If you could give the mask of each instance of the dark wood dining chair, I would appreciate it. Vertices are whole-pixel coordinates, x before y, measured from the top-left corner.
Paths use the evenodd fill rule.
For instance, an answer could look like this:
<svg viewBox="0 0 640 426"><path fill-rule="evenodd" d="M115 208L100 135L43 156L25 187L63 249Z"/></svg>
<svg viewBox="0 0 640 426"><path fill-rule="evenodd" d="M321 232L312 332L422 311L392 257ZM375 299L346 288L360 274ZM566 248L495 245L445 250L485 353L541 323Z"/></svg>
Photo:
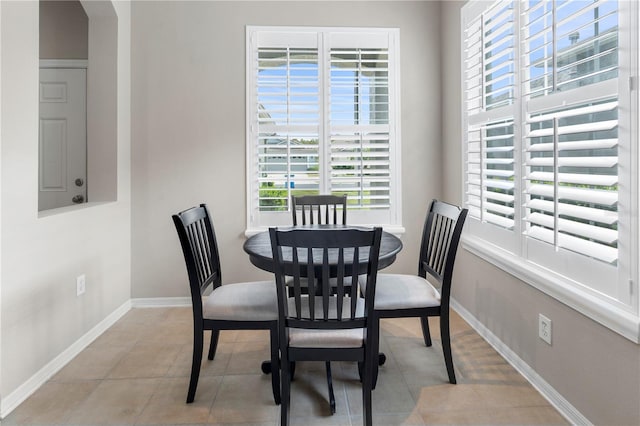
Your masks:
<svg viewBox="0 0 640 426"><path fill-rule="evenodd" d="M275 281L246 282L222 285L222 278L218 247L210 214L206 205L202 204L198 207L193 207L172 216L179 238L184 256L189 281L193 314L193 350L191 374L187 398L187 403L193 402L195 395L202 361L204 330L212 330L208 356L209 361L214 359L220 330L243 330L266 329L270 331L271 365L278 366L278 334L277 323L278 315ZM272 377L272 390L275 403L280 404L280 379L274 367ZM211 288L211 293L205 298L201 297Z"/></svg>
<svg viewBox="0 0 640 426"><path fill-rule="evenodd" d="M291 202L292 220L294 226L303 225L339 224L343 225L347 225L347 195L318 194L320 195L313 195L291 196ZM335 278L329 278L331 292L335 292L336 284ZM305 279L301 279L301 288L306 292L309 287ZM327 365L327 374L328 380L331 380L331 368L329 362ZM350 291L351 285L350 279L345 290ZM289 291L292 291L292 287L289 287Z"/></svg>
<svg viewBox="0 0 640 426"><path fill-rule="evenodd" d="M326 224L347 224L347 194L344 195L317 195L291 196L291 207L293 223L294 226L301 225ZM300 215L300 220L297 219Z"/></svg>
<svg viewBox="0 0 640 426"><path fill-rule="evenodd" d="M446 367L450 383L456 384L451 348L449 324L449 306L453 271L459 241L468 210L434 199L431 203L424 225L418 263L418 275L392 274L378 274L375 302L375 311L377 332L378 334L380 318L420 317L425 345L429 347L432 345L428 321L429 316L439 316L441 339ZM378 364L375 364L374 387L377 379ZM384 364L384 358L380 358L380 364ZM361 288L366 288L361 279Z"/></svg>
<svg viewBox="0 0 640 426"><path fill-rule="evenodd" d="M362 379L363 393L363 419L365 425L372 425L371 395L373 383L374 364L378 356L372 351L377 347L373 312L378 259L382 229L365 230L359 229L297 229L281 230L269 228L273 253L278 298L279 336L281 359L282 402L281 407L281 426L289 425L292 365L296 361L324 361L328 370L330 361L357 361ZM346 281L357 280L359 275L366 276L367 290L360 298L358 286L346 287ZM335 400L330 373L328 381L331 410L335 413ZM329 292L329 277L336 277L336 293ZM301 282L306 277L310 286L308 294L302 290ZM316 283L324 288L317 297L313 287Z"/></svg>

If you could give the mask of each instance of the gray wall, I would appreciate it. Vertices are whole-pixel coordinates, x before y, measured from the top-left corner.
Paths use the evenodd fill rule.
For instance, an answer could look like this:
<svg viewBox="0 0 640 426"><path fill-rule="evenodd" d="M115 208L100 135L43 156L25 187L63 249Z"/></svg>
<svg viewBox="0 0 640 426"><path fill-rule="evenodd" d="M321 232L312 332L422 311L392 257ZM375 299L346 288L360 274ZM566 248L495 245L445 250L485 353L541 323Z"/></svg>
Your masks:
<svg viewBox="0 0 640 426"><path fill-rule="evenodd" d="M37 217L37 112L38 2L4 2L0 3L1 95L0 225L2 229L0 299L0 395L9 394L130 297L187 296L186 276L170 214L200 202L209 202L217 227L226 282L268 277L251 266L241 248L245 226L245 25L397 26L401 30L403 213L405 247L391 270L413 273L424 212L430 199L437 196L456 203L461 202L459 2L264 2L132 2L130 24L127 3L115 4L119 16L118 99L118 202L45 217ZM640 424L640 347L461 249L456 269L454 298L507 345L591 421L597 424ZM548 347L537 338L537 312L544 312L554 320L554 346ZM87 293L81 298L75 297L75 275L87 272ZM132 65L131 116L129 112L129 57ZM129 171L131 170L132 198L129 206ZM131 121L132 146L129 152L129 125ZM129 55L129 27L133 36Z"/></svg>
<svg viewBox="0 0 640 426"><path fill-rule="evenodd" d="M453 297L577 409L592 422L599 425L640 425L640 346L626 339L466 251L461 249L457 258ZM443 194L446 199L458 203L462 202L461 164L461 93L460 8L464 2L449 1L442 4L442 38L446 41L442 48L443 104ZM549 346L537 337L537 314L541 312L553 320L553 346Z"/></svg>
<svg viewBox="0 0 640 426"><path fill-rule="evenodd" d="M188 296L188 291L183 260L170 216L174 213L204 201L209 204L215 222L225 282L269 278L268 274L253 267L242 249L246 224L245 154L245 25L375 26L400 28L401 46L401 109L403 204L403 223L407 231L403 237L405 247L390 270L415 273L419 237L429 200L440 195L441 169L439 33L439 2L345 2L144 2L132 3L132 159L133 163L132 228L132 297Z"/></svg>
<svg viewBox="0 0 640 426"><path fill-rule="evenodd" d="M88 18L79 0L72 1L40 1L40 19L39 23L40 33L40 59L88 59Z"/></svg>

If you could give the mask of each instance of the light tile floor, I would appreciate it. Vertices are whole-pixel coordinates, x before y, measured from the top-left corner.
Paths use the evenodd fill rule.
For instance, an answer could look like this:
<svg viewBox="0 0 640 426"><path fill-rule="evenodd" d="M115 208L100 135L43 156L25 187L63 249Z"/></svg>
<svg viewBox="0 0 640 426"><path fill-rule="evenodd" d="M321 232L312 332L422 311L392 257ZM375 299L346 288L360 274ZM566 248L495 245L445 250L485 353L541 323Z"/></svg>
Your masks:
<svg viewBox="0 0 640 426"><path fill-rule="evenodd" d="M209 362L204 355L195 403L187 405L185 401L190 369L192 322L190 308L147 308L130 311L2 421L2 425L231 425L276 426L279 422L279 407L273 403L269 376L261 374L260 363L269 357L268 333L263 331L222 331L215 360ZM383 320L381 349L387 354L387 362L381 369L377 388L373 395L374 423L379 426L449 424L566 425L566 421L542 396L457 315L452 311L452 345L458 385L448 383L439 337L437 319L431 319L433 347L424 347L418 320L414 318ZM332 363L337 409L336 415L330 415L323 363L298 363L292 392L291 425L362 425L361 389L356 368L352 363Z"/></svg>

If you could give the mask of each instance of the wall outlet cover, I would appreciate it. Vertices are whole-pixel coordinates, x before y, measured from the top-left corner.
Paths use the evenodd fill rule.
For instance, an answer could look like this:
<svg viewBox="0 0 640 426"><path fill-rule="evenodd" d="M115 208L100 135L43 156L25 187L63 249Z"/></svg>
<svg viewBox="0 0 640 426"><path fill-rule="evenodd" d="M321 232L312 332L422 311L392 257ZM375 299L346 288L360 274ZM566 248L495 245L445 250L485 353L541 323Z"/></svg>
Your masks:
<svg viewBox="0 0 640 426"><path fill-rule="evenodd" d="M539 337L544 341L550 345L552 344L552 321L544 315L539 314Z"/></svg>
<svg viewBox="0 0 640 426"><path fill-rule="evenodd" d="M77 297L81 295L85 292L86 288L86 278L84 274L77 276L76 281L76 289Z"/></svg>

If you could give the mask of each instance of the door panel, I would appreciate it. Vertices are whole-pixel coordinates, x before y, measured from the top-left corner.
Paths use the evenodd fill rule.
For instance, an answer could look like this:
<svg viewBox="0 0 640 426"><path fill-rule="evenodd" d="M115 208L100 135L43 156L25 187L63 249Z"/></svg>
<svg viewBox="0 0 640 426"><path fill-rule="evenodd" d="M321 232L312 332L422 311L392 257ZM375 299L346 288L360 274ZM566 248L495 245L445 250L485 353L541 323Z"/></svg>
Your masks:
<svg viewBox="0 0 640 426"><path fill-rule="evenodd" d="M51 69L41 68L40 73L40 111L39 136L39 210L53 209L87 201L86 166L86 69Z"/></svg>
<svg viewBox="0 0 640 426"><path fill-rule="evenodd" d="M41 175L41 191L67 191L66 175L67 165L67 119L41 119L40 125L41 155L42 162L40 171Z"/></svg>

